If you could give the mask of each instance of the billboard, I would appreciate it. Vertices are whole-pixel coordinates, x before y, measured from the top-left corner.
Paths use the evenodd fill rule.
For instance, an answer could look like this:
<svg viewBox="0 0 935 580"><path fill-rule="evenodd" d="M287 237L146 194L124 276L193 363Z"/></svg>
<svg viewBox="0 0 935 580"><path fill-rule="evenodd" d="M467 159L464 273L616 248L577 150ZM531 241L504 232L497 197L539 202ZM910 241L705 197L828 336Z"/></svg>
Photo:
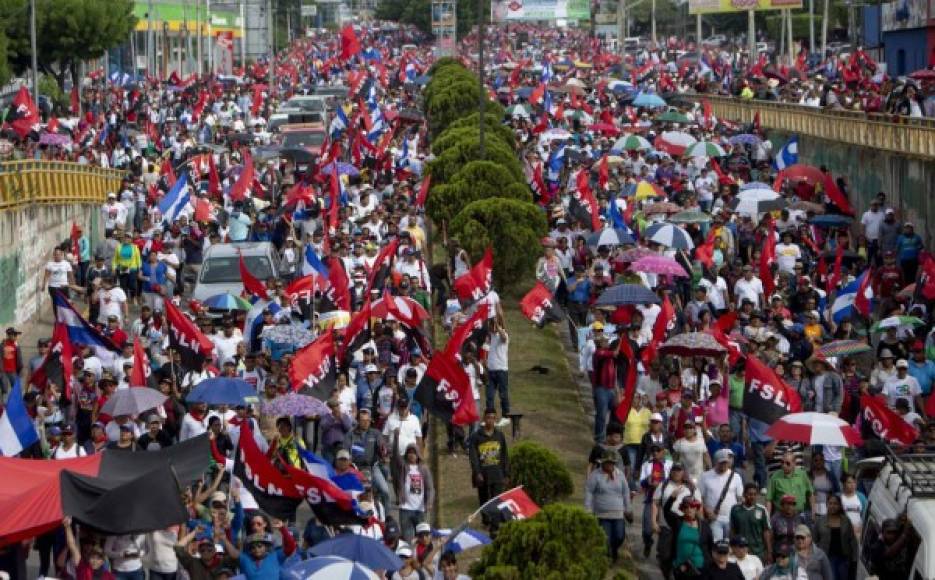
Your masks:
<svg viewBox="0 0 935 580"><path fill-rule="evenodd" d="M926 0L898 0L893 2L882 4L882 28L884 32L925 27L927 22L928 16L927 12L928 8ZM932 4L931 0L928 4Z"/></svg>
<svg viewBox="0 0 935 580"><path fill-rule="evenodd" d="M491 5L491 18L493 22L518 21L544 21L565 20L590 21L590 0L492 0Z"/></svg>
<svg viewBox="0 0 935 580"><path fill-rule="evenodd" d="M742 12L753 10L801 9L804 6L802 0L689 0L689 14L714 14L719 13Z"/></svg>

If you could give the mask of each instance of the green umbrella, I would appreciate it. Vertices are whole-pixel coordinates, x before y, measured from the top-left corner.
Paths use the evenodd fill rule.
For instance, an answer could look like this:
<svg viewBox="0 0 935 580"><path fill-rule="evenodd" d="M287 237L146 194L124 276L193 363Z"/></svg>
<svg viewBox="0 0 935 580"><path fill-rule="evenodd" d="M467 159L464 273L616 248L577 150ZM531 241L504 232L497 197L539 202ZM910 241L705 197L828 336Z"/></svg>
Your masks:
<svg viewBox="0 0 935 580"><path fill-rule="evenodd" d="M512 117L531 117L530 110L525 105L521 104L515 104L505 110L507 114Z"/></svg>
<svg viewBox="0 0 935 580"><path fill-rule="evenodd" d="M726 153L720 145L709 141L699 141L687 147L684 153L684 156L689 157L722 157L726 155Z"/></svg>
<svg viewBox="0 0 935 580"><path fill-rule="evenodd" d="M565 119L576 120L583 123L590 123L593 119L592 117L583 111L579 110L573 110L569 111L565 111Z"/></svg>
<svg viewBox="0 0 935 580"><path fill-rule="evenodd" d="M694 122L684 114L677 111L672 111L670 110L654 118L655 121L685 124L691 124Z"/></svg>
<svg viewBox="0 0 935 580"><path fill-rule="evenodd" d="M688 210L680 212L670 217L669 220L674 223L706 223L710 222L712 218L709 214L699 211Z"/></svg>
<svg viewBox="0 0 935 580"><path fill-rule="evenodd" d="M643 137L638 135L626 135L628 136L622 137L615 142L612 148L613 151L649 150L653 149L651 143Z"/></svg>
<svg viewBox="0 0 935 580"><path fill-rule="evenodd" d="M878 322L871 327L871 332L880 332L892 328L912 328L924 325L924 321L919 318L912 316L891 316Z"/></svg>

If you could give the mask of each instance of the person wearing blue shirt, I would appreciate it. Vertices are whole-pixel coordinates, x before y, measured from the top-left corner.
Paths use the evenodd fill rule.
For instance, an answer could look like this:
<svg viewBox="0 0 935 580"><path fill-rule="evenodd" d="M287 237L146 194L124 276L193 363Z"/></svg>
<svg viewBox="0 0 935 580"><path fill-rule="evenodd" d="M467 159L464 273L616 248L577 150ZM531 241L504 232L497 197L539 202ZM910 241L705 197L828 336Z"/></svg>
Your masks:
<svg viewBox="0 0 935 580"><path fill-rule="evenodd" d="M247 240L252 221L249 215L236 209L230 216L228 223L228 237L231 242L242 242Z"/></svg>
<svg viewBox="0 0 935 580"><path fill-rule="evenodd" d="M901 268L903 272L904 280L911 281L915 280L918 268L919 260L919 255L924 247L923 239L914 232L914 228L912 223L906 222L903 227L903 232L897 239L897 253Z"/></svg>
<svg viewBox="0 0 935 580"><path fill-rule="evenodd" d="M721 449L729 449L733 454L734 458L733 467L738 471L745 468L745 460L744 445L740 442L735 440L733 432L730 425L725 423L718 427L717 436L710 439L707 445L710 457L714 457L715 453Z"/></svg>
<svg viewBox="0 0 935 580"><path fill-rule="evenodd" d="M586 321L591 290L591 283L583 267L579 266L575 268L575 275L573 280L567 282L568 302L568 307L569 313L577 327L581 327L586 325Z"/></svg>
<svg viewBox="0 0 935 580"><path fill-rule="evenodd" d="M921 341L917 341L912 347L912 354L909 363L908 374L916 379L920 386L923 396L929 396L932 391L932 387L935 382L935 362L926 359L924 345Z"/></svg>
<svg viewBox="0 0 935 580"><path fill-rule="evenodd" d="M272 526L280 532L282 537L282 547L274 549L272 539L269 534L261 533L252 534L245 539L243 552L239 550L227 539L226 535L221 537L226 552L232 557L238 560L241 575L248 580L279 580L283 562L296 551L296 543L288 529L281 520L273 520Z"/></svg>
<svg viewBox="0 0 935 580"><path fill-rule="evenodd" d="M76 281L79 286L85 286L87 274L90 265L91 255L91 248L89 239L83 232L81 226L75 224L75 229L78 236L77 242L78 250L78 269Z"/></svg>
<svg viewBox="0 0 935 580"><path fill-rule="evenodd" d="M154 310L163 310L163 300L162 296L166 290L167 285L169 281L168 274L168 266L164 263L159 261L157 252L151 251L147 257L147 261L143 263L139 271L138 276L142 283L142 293L144 304L149 306Z"/></svg>

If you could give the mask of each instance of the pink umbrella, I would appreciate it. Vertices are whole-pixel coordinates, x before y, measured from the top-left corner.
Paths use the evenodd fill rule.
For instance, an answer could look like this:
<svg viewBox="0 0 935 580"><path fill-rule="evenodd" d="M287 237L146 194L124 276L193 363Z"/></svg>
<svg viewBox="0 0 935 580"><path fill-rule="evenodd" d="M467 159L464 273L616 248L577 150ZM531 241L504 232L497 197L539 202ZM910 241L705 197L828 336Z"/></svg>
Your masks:
<svg viewBox="0 0 935 580"><path fill-rule="evenodd" d="M671 275L678 277L688 277L688 274L682 266L672 258L661 255L645 256L633 263L630 267L632 271Z"/></svg>

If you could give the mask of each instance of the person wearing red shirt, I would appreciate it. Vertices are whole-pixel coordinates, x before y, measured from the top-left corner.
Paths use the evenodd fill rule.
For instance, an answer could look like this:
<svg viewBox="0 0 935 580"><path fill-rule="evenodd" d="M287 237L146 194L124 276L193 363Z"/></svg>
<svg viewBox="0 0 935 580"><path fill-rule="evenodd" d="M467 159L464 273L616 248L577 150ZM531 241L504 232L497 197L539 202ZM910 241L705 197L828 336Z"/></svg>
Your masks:
<svg viewBox="0 0 935 580"><path fill-rule="evenodd" d="M873 281L873 288L874 296L883 299L889 298L893 296L895 292L902 288L903 284L903 280L902 271L896 263L895 253L891 251L887 251L884 255L884 265L875 271Z"/></svg>
<svg viewBox="0 0 935 580"><path fill-rule="evenodd" d="M2 374L0 374L0 386L4 395L10 391L14 383L21 374L23 367L22 352L17 342L19 337L22 333L18 331L15 328L11 327L6 329L6 338L2 344Z"/></svg>

